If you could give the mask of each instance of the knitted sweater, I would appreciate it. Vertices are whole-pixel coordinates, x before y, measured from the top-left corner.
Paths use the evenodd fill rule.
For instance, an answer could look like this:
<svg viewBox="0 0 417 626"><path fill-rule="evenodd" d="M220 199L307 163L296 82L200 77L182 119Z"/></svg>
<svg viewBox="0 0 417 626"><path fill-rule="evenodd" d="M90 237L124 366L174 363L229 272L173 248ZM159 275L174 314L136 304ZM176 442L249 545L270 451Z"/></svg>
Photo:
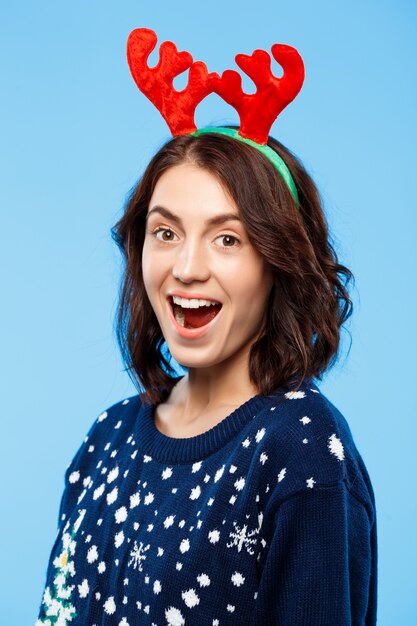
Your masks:
<svg viewBox="0 0 417 626"><path fill-rule="evenodd" d="M98 416L67 470L59 517L59 527L47 570L45 589L36 625L121 626L317 626L374 625L376 621L377 589L377 545L375 499L370 479L345 418L310 379L306 379L298 391L279 390L268 396L254 396L205 433L189 438L169 438L156 428L153 416L156 408L137 395L116 403Z"/></svg>

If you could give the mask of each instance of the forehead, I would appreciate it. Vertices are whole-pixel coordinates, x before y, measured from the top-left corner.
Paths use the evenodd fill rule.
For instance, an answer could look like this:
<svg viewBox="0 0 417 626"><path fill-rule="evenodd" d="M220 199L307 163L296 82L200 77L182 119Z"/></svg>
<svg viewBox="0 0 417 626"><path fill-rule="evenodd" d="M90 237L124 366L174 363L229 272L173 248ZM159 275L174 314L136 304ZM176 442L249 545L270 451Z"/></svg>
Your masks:
<svg viewBox="0 0 417 626"><path fill-rule="evenodd" d="M148 213L156 204L176 212L186 213L190 211L203 215L212 216L217 213L224 212L239 214L238 207L228 191L219 179L207 170L190 163L184 163L170 168L161 175L156 184L149 203Z"/></svg>

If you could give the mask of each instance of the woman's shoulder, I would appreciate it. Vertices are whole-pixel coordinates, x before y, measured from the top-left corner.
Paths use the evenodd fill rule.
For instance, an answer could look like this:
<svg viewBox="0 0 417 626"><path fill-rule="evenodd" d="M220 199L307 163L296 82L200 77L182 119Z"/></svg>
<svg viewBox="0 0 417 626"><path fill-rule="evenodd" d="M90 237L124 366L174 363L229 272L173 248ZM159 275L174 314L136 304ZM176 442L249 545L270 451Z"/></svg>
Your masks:
<svg viewBox="0 0 417 626"><path fill-rule="evenodd" d="M137 418L138 412L144 404L143 394L136 394L117 401L106 408L102 409L94 419L86 438L85 442L98 439L104 436L116 436L119 434L112 431L124 432L132 428Z"/></svg>
<svg viewBox="0 0 417 626"><path fill-rule="evenodd" d="M90 465L97 462L98 457L102 460L109 454L115 456L118 448L128 438L134 436L136 422L140 411L144 405L143 394L137 394L124 398L98 411L91 424L88 431L66 471L66 482L72 482L81 474L88 474Z"/></svg>
<svg viewBox="0 0 417 626"><path fill-rule="evenodd" d="M276 482L279 486L278 490L282 499L300 491L327 488L343 482L347 489L368 508L371 515L375 506L373 490L367 469L355 442L350 426L345 416L311 380L306 380L297 391L276 394L277 403L272 396L266 409L261 412L253 425L257 430L257 436L262 433L263 458L269 462L277 474Z"/></svg>

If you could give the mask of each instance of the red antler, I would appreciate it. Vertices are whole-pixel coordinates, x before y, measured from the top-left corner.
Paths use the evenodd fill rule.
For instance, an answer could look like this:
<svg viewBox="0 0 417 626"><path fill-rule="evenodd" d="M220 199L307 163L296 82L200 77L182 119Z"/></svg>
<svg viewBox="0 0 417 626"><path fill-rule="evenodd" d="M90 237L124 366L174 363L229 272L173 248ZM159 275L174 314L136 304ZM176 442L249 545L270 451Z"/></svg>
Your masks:
<svg viewBox="0 0 417 626"><path fill-rule="evenodd" d="M194 132L196 128L194 121L194 115L196 107L212 90L209 85L212 78L220 78L217 73L208 74L206 65L200 61L194 63L191 54L187 52L178 52L174 43L168 41L161 43L159 62L154 68L150 68L147 63L148 57L157 44L157 38L155 33L152 29L140 28L132 31L129 36L127 44L127 54L130 71L138 87L153 103L161 113L168 125L173 136ZM189 68L188 84L183 91L176 91L173 86L173 78Z"/></svg>
<svg viewBox="0 0 417 626"><path fill-rule="evenodd" d="M238 111L240 119L239 135L261 144L266 144L271 126L279 114L296 96L300 91L304 78L304 65L301 57L295 48L282 44L273 44L272 53L276 61L282 66L284 73L281 78L275 77L271 71L271 57L265 50L255 50L252 55L239 54L235 57L237 65L251 78L257 87L256 94L245 94L242 89L242 79L238 72L231 70L224 71L221 78L211 80L213 90Z"/></svg>

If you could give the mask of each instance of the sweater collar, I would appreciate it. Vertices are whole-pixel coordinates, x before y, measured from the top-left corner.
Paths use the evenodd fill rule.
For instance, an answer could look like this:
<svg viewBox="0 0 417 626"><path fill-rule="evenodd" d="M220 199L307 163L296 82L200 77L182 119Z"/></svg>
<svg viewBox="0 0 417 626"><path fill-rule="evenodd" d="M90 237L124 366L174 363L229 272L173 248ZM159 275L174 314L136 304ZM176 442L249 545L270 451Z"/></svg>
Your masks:
<svg viewBox="0 0 417 626"><path fill-rule="evenodd" d="M270 395L266 396L258 394L249 399L235 409L216 425L204 433L188 438L173 438L162 433L156 428L154 417L157 405L144 402L140 408L137 420L137 436L139 448L144 453L159 461L177 463L187 463L199 461L209 456L222 448L255 417L264 409L268 409L277 403L279 396L283 396L290 389L286 388L277 391ZM300 389L312 381L304 381ZM184 377L180 376L177 381Z"/></svg>

